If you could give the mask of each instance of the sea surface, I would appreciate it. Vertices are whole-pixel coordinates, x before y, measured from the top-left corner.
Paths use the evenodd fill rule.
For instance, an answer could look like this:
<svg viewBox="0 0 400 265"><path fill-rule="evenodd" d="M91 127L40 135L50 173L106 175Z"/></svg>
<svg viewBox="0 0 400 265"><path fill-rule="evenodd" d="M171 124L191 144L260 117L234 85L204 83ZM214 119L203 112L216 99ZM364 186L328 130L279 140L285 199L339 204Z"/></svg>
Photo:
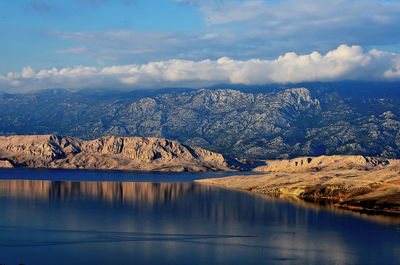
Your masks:
<svg viewBox="0 0 400 265"><path fill-rule="evenodd" d="M128 264L338 264L400 264L400 219L368 216L304 204L268 198L246 192L218 188L192 182L197 179L224 176L228 174L174 173L143 173L111 171L39 170L0 169L0 264L15 265Z"/></svg>

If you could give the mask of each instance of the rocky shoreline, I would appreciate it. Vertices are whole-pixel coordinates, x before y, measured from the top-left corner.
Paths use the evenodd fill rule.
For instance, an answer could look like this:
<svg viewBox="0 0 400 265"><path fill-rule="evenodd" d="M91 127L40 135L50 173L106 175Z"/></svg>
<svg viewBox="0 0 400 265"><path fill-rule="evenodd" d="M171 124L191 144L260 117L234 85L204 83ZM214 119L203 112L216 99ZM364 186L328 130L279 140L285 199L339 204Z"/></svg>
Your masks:
<svg viewBox="0 0 400 265"><path fill-rule="evenodd" d="M272 197L294 199L298 199L310 202L331 204L336 207L350 210L375 214L388 214L400 216L400 161L358 156L321 156L319 157L306 157L287 160L268 161L266 166L255 168L262 174L242 176L232 176L221 178L199 180L198 182L236 189L245 190L262 194Z"/></svg>

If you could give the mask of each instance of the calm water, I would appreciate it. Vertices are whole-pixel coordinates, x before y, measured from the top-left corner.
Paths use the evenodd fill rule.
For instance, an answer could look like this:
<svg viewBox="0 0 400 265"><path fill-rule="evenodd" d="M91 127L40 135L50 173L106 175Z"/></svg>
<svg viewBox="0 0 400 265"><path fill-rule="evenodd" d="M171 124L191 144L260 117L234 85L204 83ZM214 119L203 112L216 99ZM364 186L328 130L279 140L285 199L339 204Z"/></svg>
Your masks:
<svg viewBox="0 0 400 265"><path fill-rule="evenodd" d="M0 170L0 264L49 264L53 265L72 264L400 264L400 222L395 219L383 219L379 221L352 214L305 206L278 200L268 199L244 192L227 190L193 183L193 179L215 176L211 174L141 174L129 172L66 171L62 170ZM124 182L116 182L119 178ZM62 181L66 179L75 181Z"/></svg>

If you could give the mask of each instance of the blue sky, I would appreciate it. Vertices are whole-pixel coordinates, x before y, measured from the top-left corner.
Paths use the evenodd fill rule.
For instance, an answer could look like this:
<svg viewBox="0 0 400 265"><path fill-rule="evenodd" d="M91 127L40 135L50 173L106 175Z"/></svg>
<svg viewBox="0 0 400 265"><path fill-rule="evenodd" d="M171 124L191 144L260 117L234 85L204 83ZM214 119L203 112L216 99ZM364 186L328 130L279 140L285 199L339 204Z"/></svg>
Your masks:
<svg viewBox="0 0 400 265"><path fill-rule="evenodd" d="M350 79L361 79L372 76L369 71L378 71L381 75L374 75L375 79L397 79L400 74L400 1L366 0L301 0L134 0L2 0L0 4L0 90L24 90L63 86L72 88L97 86L138 87L175 85L180 86L194 85L199 86L221 82L255 84L266 82L281 82ZM314 69L318 63L337 71L332 75L304 72L302 78L285 78L293 71L304 66ZM344 51L343 47L349 47L349 56L357 53L360 58L345 58L339 53ZM246 64L249 72L246 76L236 70ZM212 76L209 71L222 71L223 79ZM185 65L204 73L200 75L184 67ZM334 64L328 55L330 51L336 55ZM91 78L104 81L104 83L94 82ZM311 56L315 52L323 57ZM295 52L295 57L285 56ZM253 71L259 72L259 76L254 76ZM279 71L276 76L268 73ZM259 71L262 65L264 72Z"/></svg>
<svg viewBox="0 0 400 265"><path fill-rule="evenodd" d="M77 41L73 39L63 38L61 34L68 34L90 32L100 34L107 31L134 30L147 32L180 31L191 31L202 28L203 15L192 6L183 5L173 1L137 1L123 0L119 1L95 0L57 0L53 1L35 0L6 0L0 2L0 32L3 37L0 45L0 58L8 63L1 63L0 72L18 71L24 66L29 65L40 68L80 64L96 65L98 60L107 57L99 55L90 55L90 51L81 54L65 53L61 51L87 46L92 49L108 49L91 43ZM132 63L139 62L135 58L131 58ZM148 57L149 61L157 57ZM116 58L113 63L122 58Z"/></svg>

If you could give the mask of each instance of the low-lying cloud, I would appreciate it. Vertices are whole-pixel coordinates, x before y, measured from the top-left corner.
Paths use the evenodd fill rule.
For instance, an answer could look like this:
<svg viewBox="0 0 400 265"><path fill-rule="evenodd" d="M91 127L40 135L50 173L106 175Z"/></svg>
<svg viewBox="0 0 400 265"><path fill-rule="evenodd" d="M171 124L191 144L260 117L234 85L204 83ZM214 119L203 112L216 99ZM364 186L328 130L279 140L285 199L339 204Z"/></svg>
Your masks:
<svg viewBox="0 0 400 265"><path fill-rule="evenodd" d="M61 68L44 69L36 71L29 66L24 67L21 72L11 72L4 76L0 75L0 90L10 92L18 92L50 88L80 89L89 88L124 88L128 89L173 87L199 87L222 83L251 85L273 83L287 83L315 81L362 80L400 80L400 54L376 50L365 51L359 46L340 45L337 49L321 54L315 51L310 54L300 55L291 52L272 60L251 59L247 60L236 60L225 57L215 60L204 60L198 61L174 59L137 65L129 65L105 67L99 67L77 66Z"/></svg>

